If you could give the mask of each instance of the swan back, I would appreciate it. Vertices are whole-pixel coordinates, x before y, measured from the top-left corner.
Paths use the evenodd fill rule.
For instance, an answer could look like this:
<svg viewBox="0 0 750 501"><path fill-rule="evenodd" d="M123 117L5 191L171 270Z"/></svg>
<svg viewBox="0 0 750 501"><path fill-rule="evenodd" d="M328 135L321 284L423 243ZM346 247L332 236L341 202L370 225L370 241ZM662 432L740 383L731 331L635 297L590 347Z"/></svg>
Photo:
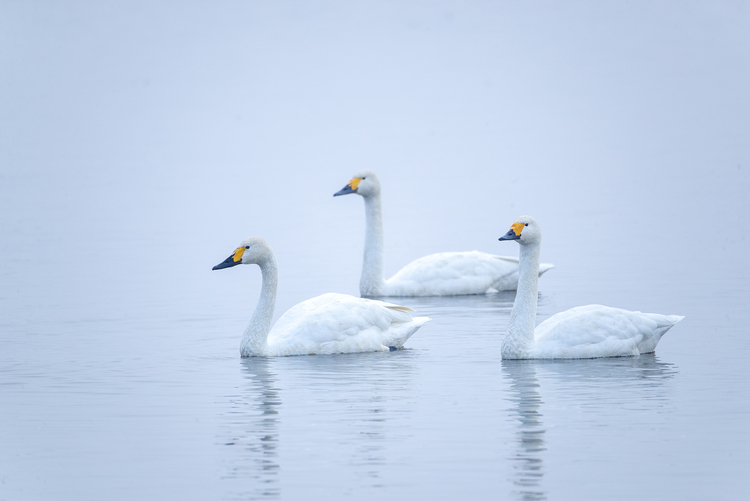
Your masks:
<svg viewBox="0 0 750 501"><path fill-rule="evenodd" d="M653 352L662 336L675 324L685 318L677 315L666 315L625 310L601 305L588 305L570 309L554 315L540 324L535 330L534 358L589 358L619 356L629 356Z"/></svg>
<svg viewBox="0 0 750 501"><path fill-rule="evenodd" d="M386 282L386 294L392 296L432 296L474 294L485 293L488 289L505 290L514 286L517 282L518 260L476 251L467 252L447 252L432 254L418 259L405 266Z"/></svg>
<svg viewBox="0 0 750 501"><path fill-rule="evenodd" d="M315 353L319 354L332 353L376 351L386 351L392 346L400 348L416 330L430 319L426 317L413 317L408 313L412 309L385 302L360 298L342 294L328 293L300 303L290 309L277 321L268 337L268 351L275 355Z"/></svg>

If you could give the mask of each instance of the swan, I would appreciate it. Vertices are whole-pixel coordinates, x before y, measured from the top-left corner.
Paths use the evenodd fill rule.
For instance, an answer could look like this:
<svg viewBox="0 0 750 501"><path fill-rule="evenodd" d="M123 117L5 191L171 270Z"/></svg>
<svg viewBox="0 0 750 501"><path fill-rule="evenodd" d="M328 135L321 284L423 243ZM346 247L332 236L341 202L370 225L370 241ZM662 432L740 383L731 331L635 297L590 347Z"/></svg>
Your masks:
<svg viewBox="0 0 750 501"><path fill-rule="evenodd" d="M540 259L541 232L538 224L531 216L520 216L511 226L510 230L498 240L516 240L520 245L520 276L518 290L510 316L508 330L501 347L501 355L503 359L589 358L631 356L653 352L660 339L673 325L682 320L684 316L644 313L599 305L591 305L576 307L554 315L535 327L538 287L538 277L536 272Z"/></svg>
<svg viewBox="0 0 750 501"><path fill-rule="evenodd" d="M349 295L332 293L324 294L297 304L284 313L271 330L277 290L278 274L275 256L269 244L261 237L252 237L243 241L237 249L225 260L211 269L216 270L232 267L241 264L256 264L261 268L262 282L260 298L241 342L240 351L242 357L259 356L282 356L386 351L398 349L423 325L431 319L427 317L413 317L409 314L410 308L380 301L353 297Z"/></svg>
<svg viewBox="0 0 750 501"><path fill-rule="evenodd" d="M355 175L344 188L335 193L333 197L354 193L364 197L366 216L366 229L364 259L360 283L360 293L362 297L385 296L432 296L482 294L491 289L500 290L516 290L518 282L519 259L513 257L499 256L477 251L463 252L446 252L427 255L410 263L386 281L384 277L383 231L380 182L372 171L364 170ZM554 267L551 263L539 266L539 275Z"/></svg>

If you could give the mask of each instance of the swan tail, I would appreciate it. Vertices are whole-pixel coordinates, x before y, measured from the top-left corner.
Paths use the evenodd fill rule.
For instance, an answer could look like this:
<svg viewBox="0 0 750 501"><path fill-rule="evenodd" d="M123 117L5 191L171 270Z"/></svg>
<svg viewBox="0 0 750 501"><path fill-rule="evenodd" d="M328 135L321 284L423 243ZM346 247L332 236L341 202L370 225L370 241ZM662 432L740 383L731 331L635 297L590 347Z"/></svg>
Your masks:
<svg viewBox="0 0 750 501"><path fill-rule="evenodd" d="M539 277L547 271L555 267L555 265L550 263L541 263L539 267Z"/></svg>
<svg viewBox="0 0 750 501"><path fill-rule="evenodd" d="M425 324L430 321L430 317L414 317L408 322L401 322L393 324L392 323L391 332L394 335L383 345L388 346L394 346L400 349L410 337Z"/></svg>
<svg viewBox="0 0 750 501"><path fill-rule="evenodd" d="M676 324L681 321L685 318L685 316L675 315L664 315L664 320L659 322L658 321L658 326L661 331L659 335L660 338L670 329Z"/></svg>
<svg viewBox="0 0 750 501"><path fill-rule="evenodd" d="M681 321L686 317L678 315L654 315L657 325L657 330L659 333L659 337L660 337L676 324Z"/></svg>
<svg viewBox="0 0 750 501"><path fill-rule="evenodd" d="M420 327L425 324L431 320L431 318L429 317L423 316L425 317L414 317L413 320Z"/></svg>
<svg viewBox="0 0 750 501"><path fill-rule="evenodd" d="M648 336L638 343L638 351L643 354L654 352L658 343L664 335L667 332L677 323L683 320L686 317L678 315L653 315L655 316L654 320L657 322L657 326L654 332L653 336Z"/></svg>

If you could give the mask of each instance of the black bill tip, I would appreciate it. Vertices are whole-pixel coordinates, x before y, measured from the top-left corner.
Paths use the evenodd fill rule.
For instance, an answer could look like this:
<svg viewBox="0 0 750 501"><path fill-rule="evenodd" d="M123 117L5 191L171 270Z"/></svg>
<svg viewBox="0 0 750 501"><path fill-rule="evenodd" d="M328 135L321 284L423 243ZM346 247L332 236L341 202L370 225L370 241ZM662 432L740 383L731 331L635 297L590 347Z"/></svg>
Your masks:
<svg viewBox="0 0 750 501"><path fill-rule="evenodd" d="M355 193L356 193L356 189L353 189L348 185L332 195L335 196L333 197Z"/></svg>
<svg viewBox="0 0 750 501"><path fill-rule="evenodd" d="M510 229L507 233L498 239L499 241L514 240L519 240L521 236L520 235L516 235L514 230Z"/></svg>
<svg viewBox="0 0 750 501"><path fill-rule="evenodd" d="M241 264L241 261L234 261L234 255L232 255L222 262L216 265L212 268L212 272L214 270L218 270L235 266Z"/></svg>

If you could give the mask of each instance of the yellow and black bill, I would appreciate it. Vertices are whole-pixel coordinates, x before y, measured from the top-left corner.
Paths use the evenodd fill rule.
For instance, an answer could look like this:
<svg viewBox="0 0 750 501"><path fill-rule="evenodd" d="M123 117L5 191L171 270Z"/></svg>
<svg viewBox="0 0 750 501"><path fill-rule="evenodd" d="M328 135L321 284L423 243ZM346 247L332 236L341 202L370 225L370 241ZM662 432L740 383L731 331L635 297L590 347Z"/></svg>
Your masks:
<svg viewBox="0 0 750 501"><path fill-rule="evenodd" d="M504 235L498 239L499 241L514 240L520 240L522 231L525 226L524 223L515 223L511 225L510 230Z"/></svg>
<svg viewBox="0 0 750 501"><path fill-rule="evenodd" d="M362 179L363 178L353 178L346 186L334 194L333 196L339 196L354 193L356 193L358 186Z"/></svg>
<svg viewBox="0 0 750 501"><path fill-rule="evenodd" d="M217 270L235 266L241 264L242 264L242 257L246 248L247 247L238 247L234 253L225 260L212 268L212 270Z"/></svg>

